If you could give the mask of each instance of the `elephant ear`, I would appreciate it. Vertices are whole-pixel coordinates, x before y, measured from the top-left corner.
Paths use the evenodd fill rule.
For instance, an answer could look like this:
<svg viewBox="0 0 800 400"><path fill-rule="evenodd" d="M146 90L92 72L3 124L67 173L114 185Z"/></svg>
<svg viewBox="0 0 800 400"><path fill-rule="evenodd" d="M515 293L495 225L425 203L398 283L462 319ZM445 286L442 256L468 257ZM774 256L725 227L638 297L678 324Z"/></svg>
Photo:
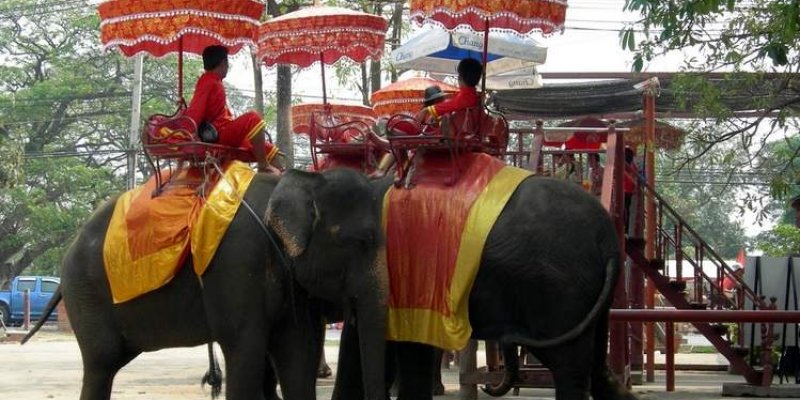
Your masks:
<svg viewBox="0 0 800 400"><path fill-rule="evenodd" d="M315 225L318 219L318 213L313 194L315 189L323 185L326 180L321 175L297 170L289 170L281 178L271 195L269 200L265 217L265 223L278 235L290 257L295 258L304 252L310 240Z"/></svg>

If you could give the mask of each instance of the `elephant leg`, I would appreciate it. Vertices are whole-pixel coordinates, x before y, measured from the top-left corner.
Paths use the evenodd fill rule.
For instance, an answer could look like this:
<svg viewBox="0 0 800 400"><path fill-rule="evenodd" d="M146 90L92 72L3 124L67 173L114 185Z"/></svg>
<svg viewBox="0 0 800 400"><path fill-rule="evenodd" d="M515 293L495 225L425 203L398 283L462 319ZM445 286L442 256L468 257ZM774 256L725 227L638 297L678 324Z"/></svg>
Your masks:
<svg viewBox="0 0 800 400"><path fill-rule="evenodd" d="M251 329L243 332L232 339L219 342L225 357L226 365L226 399L233 400L262 399L264 388L263 380L265 375L267 354L265 340L266 334L262 333L260 329Z"/></svg>
<svg viewBox="0 0 800 400"><path fill-rule="evenodd" d="M322 348L319 342L324 336L323 326L315 318L313 323L305 324L298 324L293 322L273 333L270 353L274 359L281 387L281 391L285 400L310 400L316 398L316 389L315 385L318 365Z"/></svg>
<svg viewBox="0 0 800 400"><path fill-rule="evenodd" d="M598 318L597 326L595 330L594 359L591 382L591 392L593 400L636 400L636 397L612 374L607 365L608 321L607 312Z"/></svg>
<svg viewBox="0 0 800 400"><path fill-rule="evenodd" d="M340 341L339 360L337 367L334 391L332 400L364 399L364 392L360 359L360 350L358 340L358 335L356 327L347 321L344 322Z"/></svg>
<svg viewBox="0 0 800 400"><path fill-rule="evenodd" d="M113 381L115 376L120 369L136 357L140 353L136 352L126 353L122 351L114 349L93 348L90 352L82 352L83 358L83 382L80 396L80 400L105 400L110 399Z"/></svg>
<svg viewBox="0 0 800 400"><path fill-rule="evenodd" d="M113 380L119 370L141 353L137 350L127 349L121 336L112 326L110 313L106 315L99 307L91 310L95 312L91 315L74 313L73 324L81 353L83 364L83 379L80 400L104 400L110 398Z"/></svg>
<svg viewBox="0 0 800 400"><path fill-rule="evenodd" d="M317 378L328 378L332 375L332 371L326 360L324 349L324 341L322 345L323 346L323 350L321 354L317 371Z"/></svg>
<svg viewBox="0 0 800 400"><path fill-rule="evenodd" d="M556 400L589 400L594 354L594 328L590 327L584 335L565 345L557 347L544 349L530 349L535 356L552 372L555 386Z"/></svg>
<svg viewBox="0 0 800 400"><path fill-rule="evenodd" d="M433 373L433 389L432 394L435 396L441 396L445 394L445 389L442 380L442 375L441 371L442 367L442 361L445 353L442 349L436 348L434 349L433 366L432 365Z"/></svg>
<svg viewBox="0 0 800 400"><path fill-rule="evenodd" d="M397 347L398 375L399 385L398 400L432 400L433 386L433 377L434 349L432 346L408 342L398 342Z"/></svg>
<svg viewBox="0 0 800 400"><path fill-rule="evenodd" d="M278 380L277 373L271 360L268 358L265 362L264 387L264 398L267 400L281 400L277 393Z"/></svg>

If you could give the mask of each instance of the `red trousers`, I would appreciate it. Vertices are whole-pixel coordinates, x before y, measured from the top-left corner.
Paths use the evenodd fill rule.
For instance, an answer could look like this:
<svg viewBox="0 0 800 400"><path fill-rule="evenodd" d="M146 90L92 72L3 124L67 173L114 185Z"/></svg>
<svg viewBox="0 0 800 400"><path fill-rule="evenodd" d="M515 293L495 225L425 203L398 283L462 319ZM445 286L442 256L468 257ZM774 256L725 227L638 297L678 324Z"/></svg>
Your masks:
<svg viewBox="0 0 800 400"><path fill-rule="evenodd" d="M224 145L235 147L240 147L248 149L252 149L251 139L256 135L263 134L262 131L265 127L265 123L261 117L256 112L250 111L234 119L216 127L219 135L218 143ZM270 162L278 152L278 147L269 142L265 142L265 151Z"/></svg>

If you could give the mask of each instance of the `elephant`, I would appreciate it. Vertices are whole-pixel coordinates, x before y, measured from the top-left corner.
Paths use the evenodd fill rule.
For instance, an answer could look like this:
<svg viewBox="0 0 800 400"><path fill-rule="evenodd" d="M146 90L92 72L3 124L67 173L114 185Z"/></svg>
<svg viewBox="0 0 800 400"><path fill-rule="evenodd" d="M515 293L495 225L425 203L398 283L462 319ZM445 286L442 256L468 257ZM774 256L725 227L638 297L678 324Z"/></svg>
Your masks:
<svg viewBox="0 0 800 400"><path fill-rule="evenodd" d="M514 349L518 345L524 347L552 371L557 399L625 399L636 399L610 372L606 364L608 333L608 315L619 273L620 255L615 228L609 215L596 198L573 183L550 178L532 176L523 180L514 191L489 233L475 279L469 295L469 319L474 339L499 341L504 349ZM423 344L407 342L390 343L386 346L391 357L397 357L398 400L424 400L432 398L433 347ZM334 400L364 399L359 386L355 384L362 368L353 349L363 328L357 331L346 325L343 332ZM392 184L392 177L372 181L376 199L380 200ZM385 330L384 326L375 326L374 330Z"/></svg>
<svg viewBox="0 0 800 400"><path fill-rule="evenodd" d="M156 290L126 302L113 304L103 262L103 244L116 199L112 198L96 210L77 235L63 260L60 291L83 358L82 400L109 399L115 373L141 353L172 347L194 346L217 341L226 361L226 399L264 399L266 394L274 395L274 366L285 400L316 399L315 379L321 346L314 345L321 337L322 300L341 304L346 315L366 327L385 325L386 285L382 238L375 195L364 175L342 168L316 173L289 170L281 178L259 173L253 179L206 272L198 279L191 266L191 255L170 282ZM364 374L359 383L367 399L383 399L384 332L364 331L359 334Z"/></svg>

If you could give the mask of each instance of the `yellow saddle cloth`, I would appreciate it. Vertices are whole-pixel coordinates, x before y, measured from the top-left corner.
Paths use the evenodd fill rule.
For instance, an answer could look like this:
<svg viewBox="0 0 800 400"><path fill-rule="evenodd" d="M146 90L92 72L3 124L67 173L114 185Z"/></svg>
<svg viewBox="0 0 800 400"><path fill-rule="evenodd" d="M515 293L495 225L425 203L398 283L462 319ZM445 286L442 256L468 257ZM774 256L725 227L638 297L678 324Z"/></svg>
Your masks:
<svg viewBox="0 0 800 400"><path fill-rule="evenodd" d="M387 338L398 341L409 341L428 344L445 349L461 349L466 345L472 332L468 316L469 294L481 260L484 244L493 225L518 185L530 175L530 171L508 166L499 160L486 154L471 153L460 156L458 161L462 170L457 182L450 187L442 183L448 180L452 168L449 156L432 155L426 153L415 174L416 187L409 190L392 188L385 194L383 206L383 226L386 237L390 289Z"/></svg>
<svg viewBox="0 0 800 400"><path fill-rule="evenodd" d="M205 199L198 195L198 184L202 182L202 170L188 169L173 177L166 171L161 172L163 181L172 181L158 197L152 197L156 184L154 176L146 183L123 194L118 198L106 235L103 252L105 268L114 302L119 304L159 288L169 282L183 264L187 255L191 251L194 270L198 276L202 275L209 264L255 173L246 163L234 161L224 167L224 178L218 179Z"/></svg>

